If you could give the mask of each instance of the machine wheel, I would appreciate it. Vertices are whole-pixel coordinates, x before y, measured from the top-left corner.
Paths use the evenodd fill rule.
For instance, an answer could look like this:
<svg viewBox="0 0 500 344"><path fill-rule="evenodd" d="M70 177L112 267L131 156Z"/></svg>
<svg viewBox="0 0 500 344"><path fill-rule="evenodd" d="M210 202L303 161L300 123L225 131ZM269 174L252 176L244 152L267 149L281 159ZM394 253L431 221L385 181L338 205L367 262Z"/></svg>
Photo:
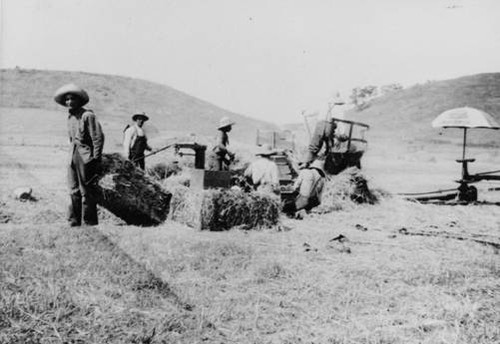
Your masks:
<svg viewBox="0 0 500 344"><path fill-rule="evenodd" d="M464 184L459 187L459 192L458 197L459 201L469 202L473 202L477 201L478 191L477 193L477 188L473 186L469 186L466 184Z"/></svg>

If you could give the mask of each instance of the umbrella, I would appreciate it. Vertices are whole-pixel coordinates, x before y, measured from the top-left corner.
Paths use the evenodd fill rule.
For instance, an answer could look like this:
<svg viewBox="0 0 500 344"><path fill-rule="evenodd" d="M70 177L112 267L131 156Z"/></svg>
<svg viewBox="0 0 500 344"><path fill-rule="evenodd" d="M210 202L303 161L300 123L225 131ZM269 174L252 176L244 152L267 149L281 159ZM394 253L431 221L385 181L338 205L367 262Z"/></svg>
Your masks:
<svg viewBox="0 0 500 344"><path fill-rule="evenodd" d="M464 128L463 156L462 160L465 160L465 153L467 133L467 128L477 128L500 129L500 126L492 116L484 111L468 107L464 107L460 108L456 108L445 111L433 120L432 125L433 127L454 128Z"/></svg>

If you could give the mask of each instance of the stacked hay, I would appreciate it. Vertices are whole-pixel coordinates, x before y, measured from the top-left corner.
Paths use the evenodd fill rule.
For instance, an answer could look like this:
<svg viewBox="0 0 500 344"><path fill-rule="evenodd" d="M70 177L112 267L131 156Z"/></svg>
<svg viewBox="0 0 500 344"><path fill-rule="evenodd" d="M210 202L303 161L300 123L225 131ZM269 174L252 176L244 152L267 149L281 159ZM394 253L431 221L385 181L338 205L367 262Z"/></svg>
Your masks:
<svg viewBox="0 0 500 344"><path fill-rule="evenodd" d="M158 163L146 169L146 173L150 176L157 180L162 180L168 178L173 175L178 174L182 169L177 160L171 159L164 162Z"/></svg>
<svg viewBox="0 0 500 344"><path fill-rule="evenodd" d="M123 159L120 154L104 154L102 160L102 171L97 182L98 196L98 203L115 215L123 220L128 224L139 225L155 225L159 224L165 220L168 214L171 195L162 189L162 187L150 178L141 170L137 168L131 163Z"/></svg>
<svg viewBox="0 0 500 344"><path fill-rule="evenodd" d="M324 186L321 198L321 205L312 210L315 212L320 213L325 213L333 211L352 208L357 204L364 203L373 204L377 202L378 200L377 196L368 188L367 180L359 169L355 167L351 167L337 175L329 177Z"/></svg>
<svg viewBox="0 0 500 344"><path fill-rule="evenodd" d="M203 198L203 192L195 192L188 187L174 182L166 180L163 184L164 188L171 192L172 196L170 204L170 210L169 217L170 219L187 225L194 228L203 229L201 225L201 213Z"/></svg>
<svg viewBox="0 0 500 344"><path fill-rule="evenodd" d="M181 185L164 184L172 194L170 218L174 220L202 230L220 231L229 229L233 227L240 226L249 229L269 228L277 224L279 220L280 206L280 199L274 195L256 192L246 193L238 189L212 189L199 191L195 191Z"/></svg>

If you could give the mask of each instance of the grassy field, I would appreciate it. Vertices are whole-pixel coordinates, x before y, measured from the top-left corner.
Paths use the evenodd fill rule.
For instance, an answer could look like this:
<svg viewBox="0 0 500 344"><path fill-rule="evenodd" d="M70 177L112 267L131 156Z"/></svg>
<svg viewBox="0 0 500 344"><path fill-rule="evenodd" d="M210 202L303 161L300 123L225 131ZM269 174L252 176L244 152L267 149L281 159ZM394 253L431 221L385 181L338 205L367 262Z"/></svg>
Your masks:
<svg viewBox="0 0 500 344"><path fill-rule="evenodd" d="M494 343L500 341L500 263L498 246L479 242L500 243L500 208L494 205L458 206L421 205L390 197L375 206L361 205L326 215L309 215L303 221L283 219L284 226L262 231L199 232L173 222L150 228L126 226L104 210L100 213L101 223L96 227L72 229L63 221L66 199L64 172L65 148L39 145L4 145L0 146L0 162L2 204L0 218L0 343L372 343ZM385 181L389 191L396 192L406 185L423 184L431 179L424 169L444 179L448 170L456 167L435 161L430 154L421 161L411 154L392 161L392 155L367 157L365 167L372 187L380 186L379 181ZM37 202L18 202L9 195L14 187L32 185ZM423 232L432 236L410 235ZM451 236L466 238L459 241Z"/></svg>
<svg viewBox="0 0 500 344"><path fill-rule="evenodd" d="M454 160L461 155L460 134L453 132L440 135L434 132L424 132L429 124L427 118L391 122L373 121L368 151L361 162L370 187L382 190L385 197L376 205L350 205L331 213L306 215L303 220L282 219L280 225L268 230L212 232L197 231L169 220L158 227L145 228L126 225L104 209L99 210L100 225L93 227L70 228L64 219L67 204L66 175L67 143L64 111L47 102L50 87L69 75L76 76L100 87L108 82L126 81L128 85L113 96L138 94L127 106L150 100L154 85L139 93L140 82L79 73L74 74L31 71L2 71L2 81L12 78L25 81L2 88L2 106L0 115L0 344L49 343L178 343L397 344L402 343L445 344L487 344L500 343L500 192L487 190L499 184L479 182L479 204L465 206L426 205L402 200L397 193L456 188L461 169ZM95 106L104 113L100 118L106 133L105 152L120 151L121 131L128 110L106 100L112 90L100 88ZM471 172L499 170L500 160L497 145L470 136L472 144L467 155L477 159L470 167ZM166 126L150 129L153 146L160 146L164 138L187 134L180 129ZM22 103L19 97L4 102L6 95L13 94L29 80L33 76L33 103ZM415 110L425 89L419 88L404 94L406 107L387 104L387 109ZM22 202L12 196L13 189L23 186L32 187L34 200ZM472 81L482 85L488 80L482 77L460 80L455 89L455 94ZM240 152L249 148L249 141L233 142ZM152 164L166 158L162 152L146 162ZM478 87L473 90L488 90L494 97L496 88ZM178 98L178 106L192 107ZM209 131L208 121L197 123ZM375 111L380 102L365 110ZM108 109L118 109L116 117ZM210 136L199 133L201 139Z"/></svg>

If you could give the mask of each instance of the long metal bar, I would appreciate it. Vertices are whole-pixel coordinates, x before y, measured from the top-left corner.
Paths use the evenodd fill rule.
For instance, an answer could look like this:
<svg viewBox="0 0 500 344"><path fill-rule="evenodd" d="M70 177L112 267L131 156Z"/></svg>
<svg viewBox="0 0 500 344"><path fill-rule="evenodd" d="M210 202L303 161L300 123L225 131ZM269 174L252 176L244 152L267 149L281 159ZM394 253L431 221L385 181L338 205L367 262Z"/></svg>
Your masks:
<svg viewBox="0 0 500 344"><path fill-rule="evenodd" d="M351 143L353 128L354 124L352 123L350 123L349 130L349 138L347 147L347 151L350 151Z"/></svg>
<svg viewBox="0 0 500 344"><path fill-rule="evenodd" d="M462 160L465 160L466 144L467 132L467 128L464 128L464 135L463 150L463 155Z"/></svg>
<svg viewBox="0 0 500 344"><path fill-rule="evenodd" d="M150 153L145 155L144 155L143 159L144 158L154 155L171 147L177 145L175 144L170 144L168 145ZM130 161L134 162L142 158L143 157L140 157Z"/></svg>
<svg viewBox="0 0 500 344"><path fill-rule="evenodd" d="M496 171L483 172L477 173L474 175L485 175L497 173L500 173L500 170L494 170Z"/></svg>
<svg viewBox="0 0 500 344"><path fill-rule="evenodd" d="M332 117L332 121L333 120L337 122L340 122L349 124L353 124L367 128L370 128L370 126L364 123L353 121Z"/></svg>
<svg viewBox="0 0 500 344"><path fill-rule="evenodd" d="M309 139L311 139L312 135L311 132L307 118L308 117L310 117L305 114L305 109L303 112L302 110L302 115L304 119L304 123L308 134Z"/></svg>
<svg viewBox="0 0 500 344"><path fill-rule="evenodd" d="M449 192L458 190L455 188L453 189L448 189L432 191L428 192L412 193L399 193L396 195L407 196L411 196L424 195L431 194Z"/></svg>

